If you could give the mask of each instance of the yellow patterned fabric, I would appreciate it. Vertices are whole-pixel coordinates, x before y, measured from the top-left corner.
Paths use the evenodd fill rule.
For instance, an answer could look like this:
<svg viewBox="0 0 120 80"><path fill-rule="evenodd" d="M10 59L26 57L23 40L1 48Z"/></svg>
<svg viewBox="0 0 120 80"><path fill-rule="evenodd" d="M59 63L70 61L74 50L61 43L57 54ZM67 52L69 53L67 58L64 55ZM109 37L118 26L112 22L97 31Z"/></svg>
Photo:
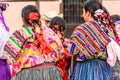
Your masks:
<svg viewBox="0 0 120 80"><path fill-rule="evenodd" d="M64 49L62 44L58 36L50 29L46 27L42 26L41 29L41 30L37 30L37 31L41 31L42 30L42 36L40 36L40 39L44 41L41 41L40 46L41 47L39 47L34 44L35 40L33 42L29 43L25 42L27 44L22 45L24 46L23 48L25 49L22 49L21 54L17 57L16 61L12 66L12 75L14 75L19 72L20 72L22 68L26 68L41 64L47 62L56 62L60 59L62 58L60 57L64 55ZM50 47L50 51L49 51L45 49L49 49L45 46L48 45ZM35 36L34 32L33 35L34 36ZM27 41L29 41L28 39Z"/></svg>

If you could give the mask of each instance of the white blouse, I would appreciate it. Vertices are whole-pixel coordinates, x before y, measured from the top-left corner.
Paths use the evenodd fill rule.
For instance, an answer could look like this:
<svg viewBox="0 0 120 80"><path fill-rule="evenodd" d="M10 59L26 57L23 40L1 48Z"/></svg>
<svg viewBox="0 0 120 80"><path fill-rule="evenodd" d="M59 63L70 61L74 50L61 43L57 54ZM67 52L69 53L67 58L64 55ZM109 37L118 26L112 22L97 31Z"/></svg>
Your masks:
<svg viewBox="0 0 120 80"><path fill-rule="evenodd" d="M1 57L3 54L3 50L4 46L8 39L9 35L9 34L5 29L4 25L1 23L0 24L0 59L3 59L3 57Z"/></svg>

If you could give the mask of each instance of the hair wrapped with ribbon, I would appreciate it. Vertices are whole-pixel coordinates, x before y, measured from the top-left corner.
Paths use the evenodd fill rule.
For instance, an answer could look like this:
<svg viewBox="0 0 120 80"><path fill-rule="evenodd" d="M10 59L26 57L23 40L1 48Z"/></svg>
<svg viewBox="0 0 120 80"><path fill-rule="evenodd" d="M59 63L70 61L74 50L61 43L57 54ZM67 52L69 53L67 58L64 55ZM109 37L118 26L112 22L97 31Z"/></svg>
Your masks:
<svg viewBox="0 0 120 80"><path fill-rule="evenodd" d="M3 10L4 12L9 5L8 3L4 3L0 2L0 19L4 25L7 32L8 30L9 32L9 28L6 24L3 16Z"/></svg>
<svg viewBox="0 0 120 80"><path fill-rule="evenodd" d="M95 16L97 20L100 25L101 25L103 29L110 37L115 38L115 33L116 35L115 30L115 28L113 22L108 13L107 13L103 10L101 9L99 9L95 11L94 18ZM103 27L104 25L106 27ZM102 26L102 25L103 25L103 26Z"/></svg>
<svg viewBox="0 0 120 80"><path fill-rule="evenodd" d="M35 12L31 12L31 14L30 12L28 16L29 22L32 26L35 26L36 24L40 26L40 22L39 18L40 20L40 15L39 14Z"/></svg>

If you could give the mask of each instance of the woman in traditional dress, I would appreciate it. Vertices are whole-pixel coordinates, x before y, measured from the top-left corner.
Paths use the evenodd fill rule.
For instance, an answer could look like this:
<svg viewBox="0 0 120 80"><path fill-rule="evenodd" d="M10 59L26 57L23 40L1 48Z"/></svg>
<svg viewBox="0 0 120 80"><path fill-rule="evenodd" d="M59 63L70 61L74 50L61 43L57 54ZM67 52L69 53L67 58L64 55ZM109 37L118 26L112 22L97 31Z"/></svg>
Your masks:
<svg viewBox="0 0 120 80"><path fill-rule="evenodd" d="M72 67L73 74L72 72L71 75L72 75L70 80L113 80L113 75L111 66L106 62L108 55L106 49L106 48L110 41L111 42L110 36L112 38L114 38L113 27L114 27L110 18L110 17L106 11L105 7L104 7L96 0L88 0L84 3L83 8L83 15L82 15L85 21L85 23L81 24L75 28L72 35L70 39L71 39L71 46L69 51L74 57L74 65L76 66Z"/></svg>
<svg viewBox="0 0 120 80"><path fill-rule="evenodd" d="M54 31L49 28L45 26L42 26L40 20L40 15L38 10L35 6L31 5L27 5L22 9L23 27L20 29L15 31L10 37L5 46L4 50L5 50L4 54L9 61L12 65L12 74L13 78L11 79L20 80L63 80L61 72L56 63L64 57L64 49L62 44L59 38Z"/></svg>
<svg viewBox="0 0 120 80"><path fill-rule="evenodd" d="M53 17L50 22L50 26L49 27L57 34L60 39L62 43L64 48L65 48L65 55L63 59L57 62L57 65L60 69L62 73L62 75L64 80L69 80L68 71L68 69L70 65L70 61L71 57L68 51L68 46L70 43L69 39L68 39L64 37L64 33L66 29L66 27L65 20L63 18L56 16L57 17Z"/></svg>
<svg viewBox="0 0 120 80"><path fill-rule="evenodd" d="M4 12L9 5L6 3L4 3L0 2L0 80L10 80L11 78L11 74L10 67L7 62L7 61L4 57L3 55L2 57L4 46L9 37L9 29L7 25L5 23L3 15L3 10Z"/></svg>
<svg viewBox="0 0 120 80"><path fill-rule="evenodd" d="M113 20L115 28L115 30L116 36L115 34L116 38L115 41L116 41L119 46L120 46L120 15L114 14L115 15L111 15L111 19ZM120 80L120 61L117 60L116 64L113 66L113 72L114 80Z"/></svg>

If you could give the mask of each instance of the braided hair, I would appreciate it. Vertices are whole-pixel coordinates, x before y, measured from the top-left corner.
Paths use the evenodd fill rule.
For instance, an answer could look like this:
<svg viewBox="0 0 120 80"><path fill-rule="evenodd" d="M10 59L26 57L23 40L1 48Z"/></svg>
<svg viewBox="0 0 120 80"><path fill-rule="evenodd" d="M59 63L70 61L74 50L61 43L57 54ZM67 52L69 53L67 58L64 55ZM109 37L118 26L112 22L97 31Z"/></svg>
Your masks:
<svg viewBox="0 0 120 80"><path fill-rule="evenodd" d="M64 36L62 32L65 31L65 20L62 18L57 16L53 18L52 18L50 22L50 26L49 27L57 34L58 31L62 36L60 39L61 39L62 43L64 43Z"/></svg>
<svg viewBox="0 0 120 80"><path fill-rule="evenodd" d="M115 30L115 28L111 18L109 15L109 13L105 7L101 5L103 4L99 3L99 1L95 0L89 0L85 2L84 7L84 8L87 13L88 10L91 14L94 20L96 20L98 23L106 33L107 35L113 38L115 38L115 33L116 35Z"/></svg>
<svg viewBox="0 0 120 80"><path fill-rule="evenodd" d="M29 6L25 6L22 10L22 11L21 15L24 20L26 24L23 25L27 25L34 26L35 28L36 25L41 26L40 19L39 21L40 17L40 14L37 8L35 7L37 6L31 5L27 5Z"/></svg>
<svg viewBox="0 0 120 80"><path fill-rule="evenodd" d="M56 30L60 31L60 32L65 30L65 22L63 18L59 17L55 16L57 17L52 18L50 22L50 26L48 27L53 28ZM54 26L56 25L60 25L58 27Z"/></svg>
<svg viewBox="0 0 120 80"><path fill-rule="evenodd" d="M36 6L32 5L29 5L25 6L22 10L21 15L24 21L23 27L26 26L32 27L31 28L34 33L35 41L36 46L38 46L39 42L39 40L38 42L40 32L42 32L41 29L40 15L40 14Z"/></svg>

